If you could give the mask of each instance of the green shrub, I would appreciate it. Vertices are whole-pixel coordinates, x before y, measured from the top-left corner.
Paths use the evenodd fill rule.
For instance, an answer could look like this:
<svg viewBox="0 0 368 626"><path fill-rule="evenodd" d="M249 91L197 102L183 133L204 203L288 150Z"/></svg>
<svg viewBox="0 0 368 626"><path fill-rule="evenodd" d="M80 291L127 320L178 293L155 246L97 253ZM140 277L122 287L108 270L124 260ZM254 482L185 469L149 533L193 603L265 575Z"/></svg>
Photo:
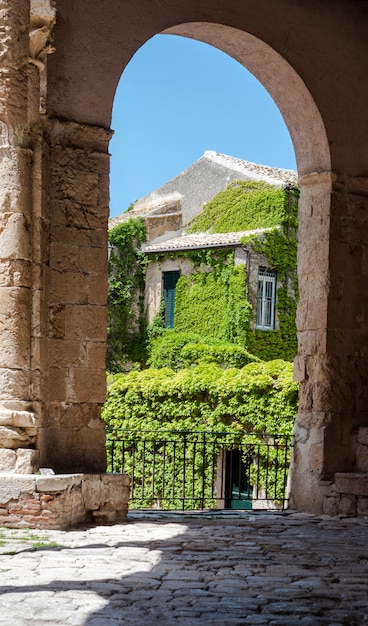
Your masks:
<svg viewBox="0 0 368 626"><path fill-rule="evenodd" d="M250 362L260 360L240 346L232 343L214 339L208 339L194 333L184 332L179 332L174 329L168 329L151 341L151 349L148 364L154 368L162 368L167 367L177 371L184 368L188 368L203 363L216 363L223 368L235 367L240 368Z"/></svg>
<svg viewBox="0 0 368 626"><path fill-rule="evenodd" d="M189 343L184 346L181 351L181 357L185 364L185 367L189 367L203 363L215 363L219 365L224 369L233 368L241 368L251 362L259 361L260 360L240 346L234 344L222 342L217 344L212 345L208 343L200 342L198 343Z"/></svg>
<svg viewBox="0 0 368 626"><path fill-rule="evenodd" d="M238 370L234 368L225 370L215 364L202 364L196 367L175 372L169 368L147 370L125 374L116 374L109 382L107 398L102 413L108 427L131 429L147 429L151 430L164 429L203 430L224 427L239 431L290 433L297 410L298 394L298 385L293 380L292 364L281 360L250 363Z"/></svg>
<svg viewBox="0 0 368 626"><path fill-rule="evenodd" d="M223 370L215 364L206 364L176 372L169 369L149 370L121 375L116 375L109 380L107 400L103 408L103 414L107 427L107 452L110 472L112 455L116 447L117 431L135 442L133 456L128 454L120 468L132 473L132 462L134 457L134 472L132 482L136 494L143 494L143 484L154 481L158 494L163 486L165 493L171 492L173 476L171 470L175 465L175 481L184 485L185 465L191 466L191 488L194 500L187 499L185 507L194 508L201 496L199 488L203 474L210 485L213 459L227 443L232 447L235 441L241 441L241 433L248 432L275 434L291 434L297 410L298 385L292 380L292 364L281 361L265 363L251 363L239 370L233 369ZM259 487L272 484L273 497L277 500L283 497L283 475L277 473L278 462L286 462L285 453L275 448L258 450L258 443L262 441L261 435L254 435L247 440L257 449L257 465L260 469ZM218 448L210 447L198 456L195 444L190 444L182 456L181 439L178 431L207 431L231 434L222 438ZM139 433L142 429L146 440L156 441L154 447L144 444ZM141 506L153 506L155 502L142 498ZM155 438L155 431L171 431L163 434L163 440ZM162 501L159 505L170 508L179 504ZM251 475L254 481L256 470L254 465ZM210 502L211 494L206 494L206 501ZM154 462L154 474L150 473ZM135 438L131 431L137 431ZM167 451L163 456L162 448Z"/></svg>

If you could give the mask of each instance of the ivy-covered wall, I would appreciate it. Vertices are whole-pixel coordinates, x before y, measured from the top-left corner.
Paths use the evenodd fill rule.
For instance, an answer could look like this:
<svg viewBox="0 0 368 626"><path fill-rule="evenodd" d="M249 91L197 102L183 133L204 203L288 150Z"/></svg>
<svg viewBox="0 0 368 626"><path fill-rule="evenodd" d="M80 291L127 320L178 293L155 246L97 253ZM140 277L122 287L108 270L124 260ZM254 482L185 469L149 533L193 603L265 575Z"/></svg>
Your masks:
<svg viewBox="0 0 368 626"><path fill-rule="evenodd" d="M279 225L262 235L262 237L252 236L242 240L244 244L249 245L254 252L261 254L268 260L268 267L277 271L277 307L278 329L271 331L264 331L255 329L253 324L247 335L247 348L263 360L281 358L292 361L297 352L296 312L298 299L297 247L298 207L299 190L295 187L287 187L282 189L282 204Z"/></svg>
<svg viewBox="0 0 368 626"><path fill-rule="evenodd" d="M220 258L213 252L212 259L212 265L207 265L196 268L198 273L194 273L187 276L181 276L176 287L175 312L175 330L180 331L192 331L203 337L221 339L245 346L246 340L246 333L251 314L251 310L247 298L247 291L246 268L245 263L234 267L234 252L228 252Z"/></svg>
<svg viewBox="0 0 368 626"><path fill-rule="evenodd" d="M238 344L262 360L283 359L292 361L297 351L297 336L295 319L298 294L297 273L297 223L298 191L295 187L275 188L265 183L233 183L210 202L192 224L192 228L204 228L213 223L211 231L226 227L226 232L235 231L240 226L243 231L260 227L262 221L267 221L268 230L241 239L248 252L248 260L234 266L234 252L229 250L203 250L172 252L168 255L171 259L190 259L193 273L181 276L176 286L175 315L175 331L195 333L208 341L212 338ZM255 321L257 302L258 264L277 271L277 297L276 314L277 324L275 330L258 330ZM261 216L257 214L258 202L262 202ZM163 257L156 257L155 262L162 263ZM239 214L243 214L243 221L239 222ZM266 208L268 212L268 222L265 217Z"/></svg>
<svg viewBox="0 0 368 626"><path fill-rule="evenodd" d="M297 275L297 222L298 190L294 186L274 187L262 181L235 181L206 205L202 212L188 227L187 232L235 232L267 227L269 230L242 240L250 256L258 255L257 259L263 258L268 268L277 270L277 326L275 330L259 330L255 328L257 278L253 276L252 294L249 289L250 277L246 260L234 265L234 251L229 249L180 251L161 255L144 255L136 251L145 239L144 220L129 220L110 231L110 241L114 246L114 252L110 261L108 353L108 369L112 372L128 369L127 364L139 363L145 365L147 359L155 348L155 342L146 340L164 332L157 298L157 315L146 331L143 307L143 292L146 266L154 264L162 265L170 259L186 266L186 275L181 276L176 286L175 317L175 332L196 334L203 345L214 339L237 345L263 360L281 359L292 360L298 351L295 319L298 294ZM161 280L159 271L159 283L154 287L161 290ZM193 269L188 273L188 263Z"/></svg>
<svg viewBox="0 0 368 626"><path fill-rule="evenodd" d="M243 181L239 180L233 182L224 190L219 193L209 202L205 206L203 210L186 228L187 233L207 232L211 234L243 231L276 226L282 222L284 215L286 198L288 191L283 187L276 187L264 181Z"/></svg>
<svg viewBox="0 0 368 626"><path fill-rule="evenodd" d="M126 370L131 363L142 362L147 358L146 347L146 327L144 318L143 301L145 274L145 257L138 251L145 239L146 231L144 219L131 219L126 222L120 224L109 231L109 244L111 252L109 262L108 307L108 329L107 370L112 373Z"/></svg>

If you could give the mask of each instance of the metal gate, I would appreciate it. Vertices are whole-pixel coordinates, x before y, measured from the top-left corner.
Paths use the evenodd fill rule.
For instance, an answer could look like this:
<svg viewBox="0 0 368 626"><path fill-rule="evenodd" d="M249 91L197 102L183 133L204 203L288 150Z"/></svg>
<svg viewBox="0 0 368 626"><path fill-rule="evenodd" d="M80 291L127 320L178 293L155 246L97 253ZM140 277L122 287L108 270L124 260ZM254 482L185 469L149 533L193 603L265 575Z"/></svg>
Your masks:
<svg viewBox="0 0 368 626"><path fill-rule="evenodd" d="M200 431L137 431L107 430L108 471L129 473L131 480L131 495L130 508L156 508L168 510L193 510L215 508L287 508L287 482L292 442L292 435Z"/></svg>

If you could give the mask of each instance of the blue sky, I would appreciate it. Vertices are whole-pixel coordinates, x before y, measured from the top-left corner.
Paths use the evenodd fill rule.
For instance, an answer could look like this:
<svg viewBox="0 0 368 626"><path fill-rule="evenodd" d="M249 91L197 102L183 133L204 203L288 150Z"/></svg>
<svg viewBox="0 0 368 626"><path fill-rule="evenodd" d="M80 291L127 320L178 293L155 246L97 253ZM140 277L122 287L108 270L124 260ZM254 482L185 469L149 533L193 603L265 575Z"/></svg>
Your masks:
<svg viewBox="0 0 368 626"><path fill-rule="evenodd" d="M110 216L119 215L132 203L158 188L187 168L207 150L212 150L254 162L289 169L296 169L295 156L289 133L278 109L262 85L239 63L214 47L186 38L169 35L157 35L140 48L123 73L115 96L112 125L115 133L110 145L111 156Z"/></svg>

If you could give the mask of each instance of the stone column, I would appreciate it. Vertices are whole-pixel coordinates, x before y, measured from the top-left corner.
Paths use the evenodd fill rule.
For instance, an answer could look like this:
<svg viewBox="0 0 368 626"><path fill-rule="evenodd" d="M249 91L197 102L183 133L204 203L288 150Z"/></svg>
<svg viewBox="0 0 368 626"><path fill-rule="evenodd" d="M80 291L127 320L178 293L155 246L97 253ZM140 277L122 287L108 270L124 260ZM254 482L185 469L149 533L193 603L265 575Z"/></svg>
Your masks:
<svg viewBox="0 0 368 626"><path fill-rule="evenodd" d="M353 471L354 467L356 433L359 427L368 424L368 317L368 180L333 177L329 173L304 177L301 182L300 223L300 239L298 265L300 284L300 301L297 318L299 337L299 354L295 362L296 377L301 383L299 412L295 427L295 451L291 482L292 503L302 511L322 512L324 498L335 472Z"/></svg>
<svg viewBox="0 0 368 626"><path fill-rule="evenodd" d="M52 467L55 472L104 472L106 462L104 425L100 418L100 405L105 401L106 385L107 287L107 230L109 195L109 165L108 144L112 133L103 129L50 119L49 125L50 167L50 253L48 350L49 376L48 409L42 432L42 464Z"/></svg>
<svg viewBox="0 0 368 626"><path fill-rule="evenodd" d="M30 147L28 120L28 73L30 8L28 1L22 0L0 0L1 27L0 32L0 191L0 320L1 340L0 365L0 471L30 471L37 462L32 451L36 437L36 419L32 409L30 393L31 383L30 363L31 349L31 319L32 303L31 236L32 184L31 180L32 154Z"/></svg>

